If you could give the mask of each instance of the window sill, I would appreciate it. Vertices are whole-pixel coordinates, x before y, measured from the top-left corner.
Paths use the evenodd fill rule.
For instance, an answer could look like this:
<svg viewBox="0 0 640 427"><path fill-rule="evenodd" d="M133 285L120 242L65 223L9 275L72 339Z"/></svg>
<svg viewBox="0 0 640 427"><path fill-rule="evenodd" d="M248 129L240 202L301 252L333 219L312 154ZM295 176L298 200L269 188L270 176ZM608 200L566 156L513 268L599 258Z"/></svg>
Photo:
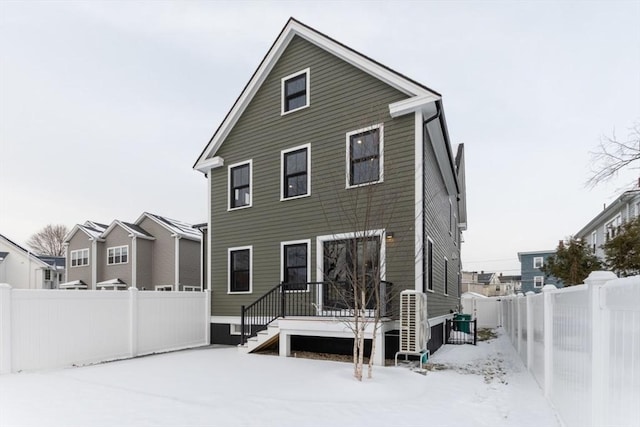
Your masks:
<svg viewBox="0 0 640 427"><path fill-rule="evenodd" d="M344 188L349 189L358 188L368 186L377 184L385 182L381 179L377 181L373 181L365 183L353 185L348 185Z"/></svg>
<svg viewBox="0 0 640 427"><path fill-rule="evenodd" d="M227 291L227 294L230 295L238 295L247 294L251 294L254 292L250 291L238 291L240 292Z"/></svg>
<svg viewBox="0 0 640 427"><path fill-rule="evenodd" d="M238 207L232 207L234 208L229 207L227 210L228 212L240 210L245 209L252 207L252 204L247 205Z"/></svg>
<svg viewBox="0 0 640 427"><path fill-rule="evenodd" d="M300 199L308 197L310 197L311 194L309 192L308 194L296 196L284 198L282 197L281 196L280 201L286 201Z"/></svg>
<svg viewBox="0 0 640 427"><path fill-rule="evenodd" d="M281 116L285 116L298 111L303 110L309 107L310 105L311 104L307 104L307 105L294 109L287 111L281 111Z"/></svg>

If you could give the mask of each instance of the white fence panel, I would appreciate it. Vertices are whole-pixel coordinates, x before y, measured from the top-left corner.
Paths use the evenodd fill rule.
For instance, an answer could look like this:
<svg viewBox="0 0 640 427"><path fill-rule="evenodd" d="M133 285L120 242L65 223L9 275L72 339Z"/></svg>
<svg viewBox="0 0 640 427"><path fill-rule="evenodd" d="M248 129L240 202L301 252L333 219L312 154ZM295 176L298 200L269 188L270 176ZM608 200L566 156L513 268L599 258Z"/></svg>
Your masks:
<svg viewBox="0 0 640 427"><path fill-rule="evenodd" d="M553 320L553 386L551 398L563 419L568 426L582 426L591 425L591 415L589 410L576 411L575 409L585 405L585 402L590 402L591 392L591 319L589 307L589 294L586 284L563 289L552 294L554 307Z"/></svg>
<svg viewBox="0 0 640 427"><path fill-rule="evenodd" d="M528 362L527 353L528 355L527 346L527 309L526 298L520 296L516 298L517 310L517 326L518 330L517 337L517 348L521 358L527 367Z"/></svg>
<svg viewBox="0 0 640 427"><path fill-rule="evenodd" d="M197 346L208 341L208 329L203 326L203 322L209 314L207 308L202 301L202 293L198 292L138 292L138 354L147 354L159 351L173 350Z"/></svg>
<svg viewBox="0 0 640 427"><path fill-rule="evenodd" d="M209 344L210 311L210 292L160 292L150 291L138 292L135 288L128 291L77 291L13 289L5 284L0 284L0 374L25 370L45 369L94 363L152 353L201 346Z"/></svg>
<svg viewBox="0 0 640 427"><path fill-rule="evenodd" d="M479 328L494 328L501 325L500 316L500 302L498 298L487 298L485 299L476 299L476 316Z"/></svg>
<svg viewBox="0 0 640 427"><path fill-rule="evenodd" d="M503 298L502 303L502 317L503 327L525 363L556 409L564 425L568 427L597 426L640 426L640 276L618 279L611 272L594 272L584 281L588 284L559 289L548 285L543 288L543 294L529 295L525 298ZM523 299L529 303L523 305Z"/></svg>
<svg viewBox="0 0 640 427"><path fill-rule="evenodd" d="M111 291L91 292L82 292L47 290L12 290L12 315L11 327L12 371L44 369L75 364L85 364L127 357L129 353L128 325L129 321L128 296L126 292Z"/></svg>
<svg viewBox="0 0 640 427"><path fill-rule="evenodd" d="M531 371L540 387L544 388L545 361L544 360L544 297L541 293L536 295L526 296L531 300L533 336L533 340L532 359L529 364Z"/></svg>
<svg viewBox="0 0 640 427"><path fill-rule="evenodd" d="M605 286L605 305L609 311L609 341L602 344L608 347L608 380L602 390L599 398L608 403L602 417L612 426L621 426L626 425L640 426L640 275L632 278L620 279Z"/></svg>

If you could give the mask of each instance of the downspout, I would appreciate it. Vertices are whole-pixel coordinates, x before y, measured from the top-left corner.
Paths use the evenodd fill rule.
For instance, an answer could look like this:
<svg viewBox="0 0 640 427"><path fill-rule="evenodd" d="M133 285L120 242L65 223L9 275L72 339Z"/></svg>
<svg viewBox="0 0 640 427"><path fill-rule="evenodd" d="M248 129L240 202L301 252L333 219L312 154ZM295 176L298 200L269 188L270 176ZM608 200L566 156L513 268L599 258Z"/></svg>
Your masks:
<svg viewBox="0 0 640 427"><path fill-rule="evenodd" d="M92 290L96 290L97 278L98 257L97 254L97 239L92 239L92 266L91 270L92 278L92 282L90 285Z"/></svg>

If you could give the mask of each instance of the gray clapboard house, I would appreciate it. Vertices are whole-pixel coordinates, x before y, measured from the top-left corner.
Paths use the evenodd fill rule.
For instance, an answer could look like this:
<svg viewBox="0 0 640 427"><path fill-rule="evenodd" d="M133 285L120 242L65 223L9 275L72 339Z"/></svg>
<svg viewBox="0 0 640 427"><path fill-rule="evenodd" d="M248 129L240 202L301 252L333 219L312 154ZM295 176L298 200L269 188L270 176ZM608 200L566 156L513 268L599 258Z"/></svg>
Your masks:
<svg viewBox="0 0 640 427"><path fill-rule="evenodd" d="M345 337L344 326L322 316L339 316L345 306L330 295L330 284L349 282L343 277L336 277L336 265L345 263L366 269L366 274L378 276L391 298L405 288L427 293L432 352L443 343L443 322L459 305L459 284L461 232L467 227L463 145L459 145L455 157L451 148L440 94L292 18L286 25L193 166L208 179L208 288L212 290L212 343L236 344L260 327L254 324L272 322L268 336L285 336L285 351L318 338L325 347ZM387 354L393 354L398 325L390 314L382 327L388 339ZM399 301L384 299L396 309ZM255 308L253 316L241 309Z"/></svg>
<svg viewBox="0 0 640 427"><path fill-rule="evenodd" d="M67 254L67 283L62 284L60 288L79 289L125 289L129 287L135 287L139 289L172 291L201 289L201 269L200 258L201 232L184 222L145 212L133 223L115 220L109 225L89 221L75 225L65 238Z"/></svg>

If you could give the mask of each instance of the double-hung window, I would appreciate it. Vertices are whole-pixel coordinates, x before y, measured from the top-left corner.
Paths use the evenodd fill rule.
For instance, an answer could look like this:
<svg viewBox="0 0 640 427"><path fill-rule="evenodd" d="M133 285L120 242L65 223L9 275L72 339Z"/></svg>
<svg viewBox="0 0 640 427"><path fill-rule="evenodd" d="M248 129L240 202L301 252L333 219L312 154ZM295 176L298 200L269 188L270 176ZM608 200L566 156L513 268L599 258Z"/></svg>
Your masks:
<svg viewBox="0 0 640 427"><path fill-rule="evenodd" d="M84 249L76 250L71 251L70 255L71 259L71 267L77 267L89 265L89 248Z"/></svg>
<svg viewBox="0 0 640 427"><path fill-rule="evenodd" d="M229 278L229 282L228 293L252 293L252 246L248 246L246 247L230 248L228 252Z"/></svg>
<svg viewBox="0 0 640 427"><path fill-rule="evenodd" d="M534 257L533 260L533 267L537 269L541 268L543 265L543 257Z"/></svg>
<svg viewBox="0 0 640 427"><path fill-rule="evenodd" d="M307 290L307 284L310 280L309 273L310 254L309 250L310 240L303 241L287 242L281 243L282 251L282 282L287 284L286 290Z"/></svg>
<svg viewBox="0 0 640 427"><path fill-rule="evenodd" d="M544 285L544 276L534 276L534 288L542 288Z"/></svg>
<svg viewBox="0 0 640 427"><path fill-rule="evenodd" d="M282 200L306 196L310 195L310 144L305 145L286 150L281 151L282 183L282 191L281 198Z"/></svg>
<svg viewBox="0 0 640 427"><path fill-rule="evenodd" d="M426 290L433 291L433 243L429 238L427 241L427 251L426 258L427 262L426 281Z"/></svg>
<svg viewBox="0 0 640 427"><path fill-rule="evenodd" d="M230 165L228 170L229 192L229 210L246 207L250 207L252 204L252 196L251 192L252 182L252 162L250 159L249 161Z"/></svg>
<svg viewBox="0 0 640 427"><path fill-rule="evenodd" d="M444 294L447 295L448 295L448 259L446 258L444 258Z"/></svg>
<svg viewBox="0 0 640 427"><path fill-rule="evenodd" d="M107 253L107 263L108 265L128 263L128 246L120 246L118 247L114 247L108 248Z"/></svg>
<svg viewBox="0 0 640 427"><path fill-rule="evenodd" d="M282 110L281 114L283 115L309 106L309 79L310 69L309 68L282 78L281 82L282 88Z"/></svg>
<svg viewBox="0 0 640 427"><path fill-rule="evenodd" d="M378 124L373 126L355 131L347 133L346 139L347 149L347 188L352 187L380 182L383 182L383 124Z"/></svg>

